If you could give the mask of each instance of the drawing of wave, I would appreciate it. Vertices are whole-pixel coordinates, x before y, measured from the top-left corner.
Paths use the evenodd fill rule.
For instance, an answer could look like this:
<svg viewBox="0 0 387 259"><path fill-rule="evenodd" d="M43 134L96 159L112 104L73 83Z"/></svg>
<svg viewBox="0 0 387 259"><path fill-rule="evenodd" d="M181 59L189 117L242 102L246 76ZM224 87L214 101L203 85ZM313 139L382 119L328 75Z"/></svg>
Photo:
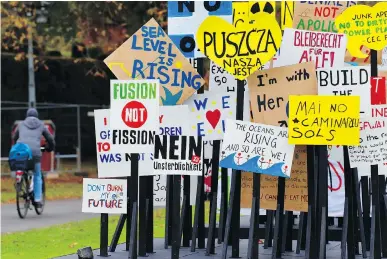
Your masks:
<svg viewBox="0 0 387 259"><path fill-rule="evenodd" d="M281 162L273 165L269 168L263 169L258 167L258 162L260 158L260 156L256 156L250 159L244 163L239 165L236 164L234 160L236 153L234 152L229 155L220 161L220 167L246 171L251 172L259 173L273 176L284 177L288 178L290 177L282 172L282 167L285 163Z"/></svg>

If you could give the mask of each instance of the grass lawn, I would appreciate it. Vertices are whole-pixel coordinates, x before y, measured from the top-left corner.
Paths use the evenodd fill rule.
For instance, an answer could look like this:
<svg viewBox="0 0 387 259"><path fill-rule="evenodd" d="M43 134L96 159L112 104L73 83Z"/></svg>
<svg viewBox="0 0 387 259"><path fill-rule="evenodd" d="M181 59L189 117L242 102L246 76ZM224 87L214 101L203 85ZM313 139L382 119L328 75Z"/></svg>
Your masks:
<svg viewBox="0 0 387 259"><path fill-rule="evenodd" d="M82 198L82 177L77 177L65 174L64 174L55 179L46 179L46 200L56 200L65 199ZM8 177L1 177L1 204L10 203L14 203L16 200L16 194L14 186L15 179Z"/></svg>
<svg viewBox="0 0 387 259"><path fill-rule="evenodd" d="M76 253L77 249L90 245L94 249L99 248L99 243L100 217L97 218L48 227L24 232L19 232L1 235L1 259L12 259L16 258L21 259L43 259L56 257L69 254ZM165 209L156 209L154 212L154 238L164 238L165 214ZM119 216L109 216L109 245L118 222ZM205 219L208 224L209 205L206 201L205 210ZM120 238L119 243L125 242L125 224L123 232Z"/></svg>

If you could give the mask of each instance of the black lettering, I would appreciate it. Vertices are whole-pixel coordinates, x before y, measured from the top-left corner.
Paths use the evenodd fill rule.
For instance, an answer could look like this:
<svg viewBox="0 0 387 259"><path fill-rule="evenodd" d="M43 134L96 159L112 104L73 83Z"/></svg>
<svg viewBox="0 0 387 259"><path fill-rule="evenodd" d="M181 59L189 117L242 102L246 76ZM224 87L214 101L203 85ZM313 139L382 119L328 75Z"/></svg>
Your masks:
<svg viewBox="0 0 387 259"><path fill-rule="evenodd" d="M184 52L191 52L195 49L196 45L195 41L192 37L188 36L184 36L180 41L180 49Z"/></svg>
<svg viewBox="0 0 387 259"><path fill-rule="evenodd" d="M177 146L176 141L180 140L179 139L179 136L170 136L170 141L169 145L170 143L169 150L169 159L174 160L178 160L179 158L175 153L175 152L178 148L178 144Z"/></svg>

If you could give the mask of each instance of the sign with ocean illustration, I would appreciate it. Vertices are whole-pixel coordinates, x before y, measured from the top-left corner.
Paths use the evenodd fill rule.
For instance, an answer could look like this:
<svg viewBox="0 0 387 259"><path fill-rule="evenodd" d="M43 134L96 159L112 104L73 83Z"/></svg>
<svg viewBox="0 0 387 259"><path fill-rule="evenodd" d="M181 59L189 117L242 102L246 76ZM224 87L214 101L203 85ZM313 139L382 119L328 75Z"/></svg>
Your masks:
<svg viewBox="0 0 387 259"><path fill-rule="evenodd" d="M289 178L293 159L294 145L288 144L288 136L287 129L280 127L242 121L226 119L226 129L223 142L220 160L221 167L258 173L269 175Z"/></svg>

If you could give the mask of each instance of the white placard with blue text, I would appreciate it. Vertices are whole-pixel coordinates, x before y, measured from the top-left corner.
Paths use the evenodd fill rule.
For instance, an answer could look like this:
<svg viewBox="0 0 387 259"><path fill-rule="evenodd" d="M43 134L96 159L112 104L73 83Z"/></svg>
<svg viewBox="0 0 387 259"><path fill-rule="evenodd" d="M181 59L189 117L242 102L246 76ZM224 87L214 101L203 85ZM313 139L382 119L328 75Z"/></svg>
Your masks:
<svg viewBox="0 0 387 259"><path fill-rule="evenodd" d="M123 214L127 212L127 180L111 179L101 179L83 178L83 191L82 212L91 213Z"/></svg>
<svg viewBox="0 0 387 259"><path fill-rule="evenodd" d="M203 141L222 140L225 129L225 119L234 119L236 111L236 92L226 92L228 93L217 91L207 91L204 93L191 96L186 102L190 111L190 121L189 119L191 134L193 135L202 136Z"/></svg>
<svg viewBox="0 0 387 259"><path fill-rule="evenodd" d="M276 176L289 178L293 159L294 149L294 145L288 144L288 132L287 128L280 127L242 121L230 120L226 120L226 130L223 142L220 160L221 167Z"/></svg>
<svg viewBox="0 0 387 259"><path fill-rule="evenodd" d="M131 163L130 160L126 161L124 153L111 152L111 133L109 125L110 121L110 109L98 109L100 110L94 110L95 131L96 137L97 160L98 178L113 177L121 177L130 176L130 167Z"/></svg>
<svg viewBox="0 0 387 259"><path fill-rule="evenodd" d="M209 16L218 16L232 24L232 1L170 1L168 3L168 35L174 43L187 58L201 58L205 57L199 50L195 41L197 31L202 22Z"/></svg>

